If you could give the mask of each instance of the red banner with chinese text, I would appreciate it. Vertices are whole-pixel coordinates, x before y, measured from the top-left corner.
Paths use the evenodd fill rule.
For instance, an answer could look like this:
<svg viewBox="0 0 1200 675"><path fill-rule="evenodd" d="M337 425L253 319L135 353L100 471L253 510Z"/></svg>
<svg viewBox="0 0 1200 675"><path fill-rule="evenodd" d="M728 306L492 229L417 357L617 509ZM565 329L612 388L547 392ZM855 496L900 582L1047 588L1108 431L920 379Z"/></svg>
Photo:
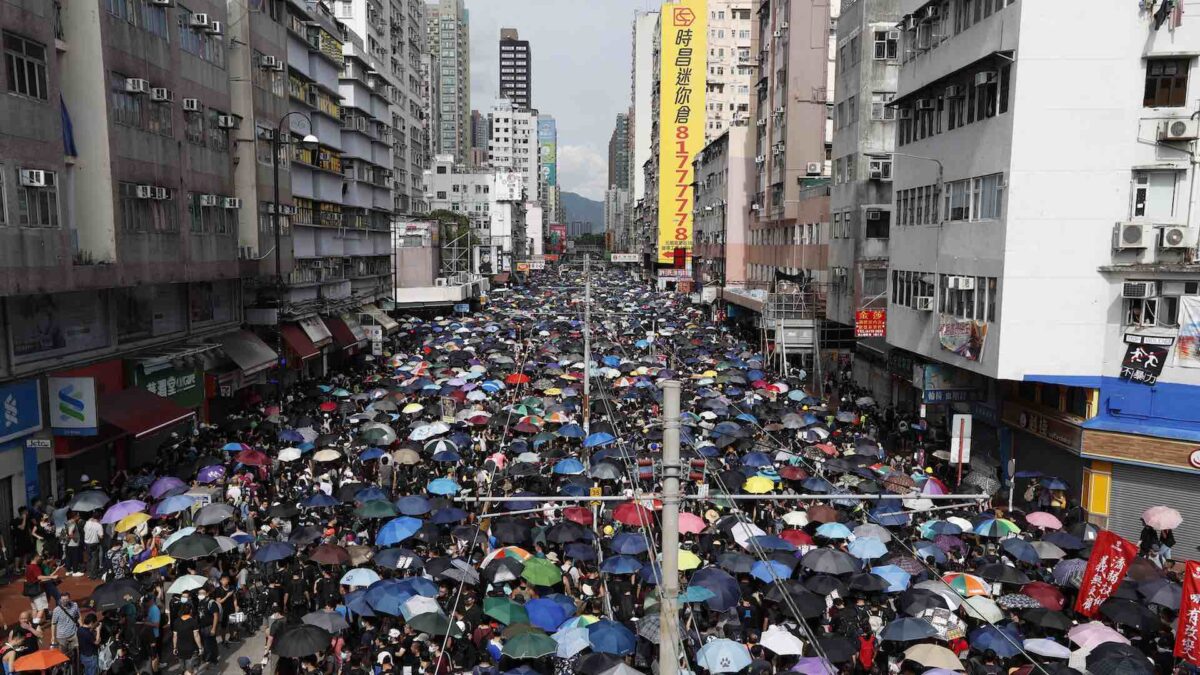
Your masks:
<svg viewBox="0 0 1200 675"><path fill-rule="evenodd" d="M1083 577L1075 607L1075 611L1091 619L1097 614L1101 604L1111 596L1124 578L1137 553L1138 547L1108 530L1100 530L1095 542Z"/></svg>
<svg viewBox="0 0 1200 675"><path fill-rule="evenodd" d="M855 324L855 329L856 337L861 338L881 338L886 337L886 310L882 309L866 309L856 311Z"/></svg>
<svg viewBox="0 0 1200 675"><path fill-rule="evenodd" d="M1186 566L1174 651L1174 655L1195 666L1200 666L1200 563L1191 560Z"/></svg>

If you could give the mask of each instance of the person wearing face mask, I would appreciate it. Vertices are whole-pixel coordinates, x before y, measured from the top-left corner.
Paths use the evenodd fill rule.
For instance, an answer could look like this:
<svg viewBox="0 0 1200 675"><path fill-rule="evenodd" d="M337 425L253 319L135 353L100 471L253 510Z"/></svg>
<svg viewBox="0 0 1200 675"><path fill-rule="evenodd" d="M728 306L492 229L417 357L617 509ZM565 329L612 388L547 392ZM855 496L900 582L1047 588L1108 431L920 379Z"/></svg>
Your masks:
<svg viewBox="0 0 1200 675"><path fill-rule="evenodd" d="M173 613L172 633L171 640L173 654L179 659L185 669L196 669L199 652L202 645L199 622L191 605L189 593L180 594L178 610Z"/></svg>
<svg viewBox="0 0 1200 675"><path fill-rule="evenodd" d="M196 602L196 610L198 619L203 650L203 658L206 663L216 664L219 656L219 648L216 637L219 631L220 611L218 603L207 594L207 589L202 588L197 591Z"/></svg>

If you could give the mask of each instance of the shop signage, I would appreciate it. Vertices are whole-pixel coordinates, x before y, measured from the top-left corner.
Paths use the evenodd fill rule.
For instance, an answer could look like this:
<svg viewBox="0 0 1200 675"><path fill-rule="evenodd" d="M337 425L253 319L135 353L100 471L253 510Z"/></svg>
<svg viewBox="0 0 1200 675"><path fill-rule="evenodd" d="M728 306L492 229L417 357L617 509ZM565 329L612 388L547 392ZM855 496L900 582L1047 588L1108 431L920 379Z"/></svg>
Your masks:
<svg viewBox="0 0 1200 675"><path fill-rule="evenodd" d="M669 269L661 269L657 270L657 277L660 279L671 279L688 278L690 273L687 269L680 269L673 268Z"/></svg>
<svg viewBox="0 0 1200 675"><path fill-rule="evenodd" d="M979 419L983 422L994 427L999 426L999 416L995 408L978 401L970 403L970 409L971 413L974 417Z"/></svg>
<svg viewBox="0 0 1200 675"><path fill-rule="evenodd" d="M41 406L40 388L37 380L27 380L0 386L0 407L2 411L0 418L0 444L38 431L44 427Z"/></svg>
<svg viewBox="0 0 1200 675"><path fill-rule="evenodd" d="M1124 333L1124 342L1127 344L1160 346L1165 347L1169 347L1173 344L1174 338L1170 336L1145 335L1133 333Z"/></svg>
<svg viewBox="0 0 1200 675"><path fill-rule="evenodd" d="M529 263L529 268L534 271L543 270L545 269L545 260L531 260Z"/></svg>
<svg viewBox="0 0 1200 675"><path fill-rule="evenodd" d="M55 435L66 436L93 436L97 434L98 422L96 403L95 380L91 377L48 377L48 382L51 425Z"/></svg>
<svg viewBox="0 0 1200 675"><path fill-rule="evenodd" d="M1080 451L1083 438L1083 430L1077 425L1050 412L1036 411L1011 401L1004 401L1002 411L1002 421L1008 425L1044 439L1076 453Z"/></svg>
<svg viewBox="0 0 1200 675"><path fill-rule="evenodd" d="M1127 381L1152 386L1156 384L1164 366L1170 350L1170 343L1166 346L1157 345L1129 343L1121 365L1120 378Z"/></svg>
<svg viewBox="0 0 1200 675"><path fill-rule="evenodd" d="M640 261L640 255L636 253L613 253L610 258L612 263L636 263Z"/></svg>
<svg viewBox="0 0 1200 675"><path fill-rule="evenodd" d="M938 339L942 349L952 352L970 361L979 361L983 350L988 327L986 323L970 320L961 320L950 317L942 316L938 328Z"/></svg>
<svg viewBox="0 0 1200 675"><path fill-rule="evenodd" d="M131 378L134 386L140 387L161 397L168 398L183 408L196 408L204 403L204 395L202 373L192 369L182 369L171 367L160 369L147 374L142 365L135 364L131 371Z"/></svg>
<svg viewBox="0 0 1200 675"><path fill-rule="evenodd" d="M866 309L857 311L855 317L855 336L858 338L881 338L886 337L886 310L882 309Z"/></svg>
<svg viewBox="0 0 1200 675"><path fill-rule="evenodd" d="M923 368L923 402L928 403L966 402L984 399L984 391L978 385L976 377L973 373L943 364L926 364Z"/></svg>
<svg viewBox="0 0 1200 675"><path fill-rule="evenodd" d="M659 127L662 139L659 150L659 167L657 241L657 262L670 264L677 249L684 249L690 259L693 242L694 181L694 159L704 146L704 125L706 121L706 92L708 17L708 3L704 0L682 0L678 2L663 4L661 16L660 100Z"/></svg>
<svg viewBox="0 0 1200 675"><path fill-rule="evenodd" d="M27 503L31 503L40 496L39 456L39 450L51 448L51 439L27 439L24 445L24 471L26 498Z"/></svg>
<svg viewBox="0 0 1200 675"><path fill-rule="evenodd" d="M900 349L892 349L888 354L888 369L889 373L902 379L911 382L916 382L913 378L915 366L919 365L912 354Z"/></svg>
<svg viewBox="0 0 1200 675"><path fill-rule="evenodd" d="M468 314L470 311L470 305L466 303L461 303L459 304L455 304L453 309L456 313L463 314Z"/></svg>
<svg viewBox="0 0 1200 675"><path fill-rule="evenodd" d="M56 357L103 348L110 344L107 304L93 292L73 292L51 295L34 295L9 298L7 304L10 332L10 345L14 361L19 363Z"/></svg>
<svg viewBox="0 0 1200 675"><path fill-rule="evenodd" d="M1194 441L1183 441L1143 435L1089 429L1083 434L1082 445L1082 453L1083 457L1119 462L1131 462L1170 468L1192 473L1200 471L1200 450Z"/></svg>
<svg viewBox="0 0 1200 675"><path fill-rule="evenodd" d="M1175 352L1175 365L1192 368L1200 368L1200 297L1194 296L1182 296L1179 302L1179 321L1178 341Z"/></svg>
<svg viewBox="0 0 1200 675"><path fill-rule="evenodd" d="M530 268L530 262L515 262L515 271L519 273L525 273L529 272Z"/></svg>
<svg viewBox="0 0 1200 675"><path fill-rule="evenodd" d="M362 327L371 343L372 356L382 356L383 350L383 327L378 325L364 325Z"/></svg>

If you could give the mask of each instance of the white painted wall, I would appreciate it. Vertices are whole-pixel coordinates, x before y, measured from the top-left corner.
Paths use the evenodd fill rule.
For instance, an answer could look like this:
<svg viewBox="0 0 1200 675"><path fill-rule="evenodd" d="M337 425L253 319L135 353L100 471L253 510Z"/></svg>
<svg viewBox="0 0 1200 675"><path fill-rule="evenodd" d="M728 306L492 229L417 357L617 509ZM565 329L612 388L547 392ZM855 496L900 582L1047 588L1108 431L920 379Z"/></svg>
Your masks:
<svg viewBox="0 0 1200 675"><path fill-rule="evenodd" d="M633 202L640 200L646 197L646 182L642 167L651 158L652 94L654 62L653 57L653 47L659 12L646 12L635 15L633 30L632 94L633 114L631 121L633 128L633 151L630 164L633 177Z"/></svg>

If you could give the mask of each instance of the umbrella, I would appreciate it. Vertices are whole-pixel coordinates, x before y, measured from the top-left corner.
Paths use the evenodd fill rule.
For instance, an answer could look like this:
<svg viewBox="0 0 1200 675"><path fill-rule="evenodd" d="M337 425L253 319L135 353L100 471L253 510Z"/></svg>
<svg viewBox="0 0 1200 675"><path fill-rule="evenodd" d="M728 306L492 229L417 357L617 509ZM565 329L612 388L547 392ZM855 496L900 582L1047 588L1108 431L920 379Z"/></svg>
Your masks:
<svg viewBox="0 0 1200 675"><path fill-rule="evenodd" d="M1063 612L1044 608L1037 608L1025 611L1022 615L1023 620L1028 623L1052 630L1067 632L1074 624L1073 620Z"/></svg>
<svg viewBox="0 0 1200 675"><path fill-rule="evenodd" d="M531 558L525 562L525 566L522 572L522 577L534 585L543 586L552 586L560 582L562 578L562 572L554 563L542 558Z"/></svg>
<svg viewBox="0 0 1200 675"><path fill-rule="evenodd" d="M1061 529L1063 525L1060 519L1052 514L1040 511L1036 511L1026 515L1025 519L1027 523L1035 527L1052 530L1057 530Z"/></svg>
<svg viewBox="0 0 1200 675"><path fill-rule="evenodd" d="M127 532L134 529L147 522L152 518L149 514L138 512L125 517L118 521L114 527L116 532Z"/></svg>
<svg viewBox="0 0 1200 675"><path fill-rule="evenodd" d="M737 581L731 576L719 568L711 567L706 567L694 572L689 585L705 588L715 594L705 602L710 609L717 611L725 611L737 605L741 600L740 588Z"/></svg>
<svg viewBox="0 0 1200 675"><path fill-rule="evenodd" d="M327 650L332 639L332 634L324 629L308 624L287 625L279 631L272 644L271 651L282 657L293 658L302 658Z"/></svg>
<svg viewBox="0 0 1200 675"><path fill-rule="evenodd" d="M116 523L125 517L145 510L147 506L145 502L138 500L128 500L119 502L108 508L101 519L101 523L106 524L111 524Z"/></svg>
<svg viewBox="0 0 1200 675"><path fill-rule="evenodd" d="M880 635L881 639L902 642L918 641L938 635L938 631L926 620L921 618L901 617L886 625Z"/></svg>
<svg viewBox="0 0 1200 675"><path fill-rule="evenodd" d="M159 555L143 561L137 565L132 570L134 574L138 574L149 571L155 570L175 563L175 558L169 555Z"/></svg>
<svg viewBox="0 0 1200 675"><path fill-rule="evenodd" d="M556 656L566 659L574 656L590 646L588 638L588 632L585 626L575 626L558 631L551 636L557 644ZM650 623L650 617L646 617L639 625L639 630L646 624Z"/></svg>
<svg viewBox="0 0 1200 675"><path fill-rule="evenodd" d="M488 597L484 599L483 610L485 614L506 625L529 622L529 617L525 607L508 598L502 597Z"/></svg>
<svg viewBox="0 0 1200 675"><path fill-rule="evenodd" d="M220 545L214 537L197 533L193 533L178 539L169 546L163 547L174 559L190 560L215 554L220 552Z"/></svg>
<svg viewBox="0 0 1200 675"><path fill-rule="evenodd" d="M1176 510L1172 508L1164 506L1153 506L1145 510L1141 518L1147 525L1156 530L1172 530L1178 528L1182 522L1182 515Z"/></svg>
<svg viewBox="0 0 1200 675"><path fill-rule="evenodd" d="M969 636L969 641L972 647L980 651L992 651L1002 658L1009 658L1020 653L1022 637L1014 627L1010 626L1002 628L990 624L974 631Z"/></svg>
<svg viewBox="0 0 1200 675"><path fill-rule="evenodd" d="M12 665L13 672L36 671L47 671L70 661L69 657L57 649L43 649L17 658Z"/></svg>
<svg viewBox="0 0 1200 675"><path fill-rule="evenodd" d="M714 639L705 644L696 654L697 665L714 674L736 672L748 667L752 661L748 649L742 644L726 639Z"/></svg>
<svg viewBox="0 0 1200 675"><path fill-rule="evenodd" d="M759 644L778 655L799 655L803 653L804 643L801 639L779 625L773 625L760 635Z"/></svg>
<svg viewBox="0 0 1200 675"><path fill-rule="evenodd" d="M296 549L294 545L286 542L269 542L257 550L252 558L259 562L272 562L284 559L296 554Z"/></svg>
<svg viewBox="0 0 1200 675"><path fill-rule="evenodd" d="M546 630L555 630L574 613L574 605L569 609L551 599L543 598L537 598L527 602L523 608L527 614L527 622L533 625Z"/></svg>
<svg viewBox="0 0 1200 675"><path fill-rule="evenodd" d="M305 624L315 626L324 630L330 633L337 633L349 628L349 624L342 615L335 611L322 611L311 612L303 616L301 620Z"/></svg>
<svg viewBox="0 0 1200 675"><path fill-rule="evenodd" d="M636 644L636 636L624 625L608 619L603 619L588 626L589 640L593 650L600 653L617 654L629 654L633 652Z"/></svg>
<svg viewBox="0 0 1200 675"><path fill-rule="evenodd" d="M819 548L810 551L801 558L801 566L811 571L837 575L861 571L861 566L857 560L849 554L835 549Z"/></svg>
<svg viewBox="0 0 1200 675"><path fill-rule="evenodd" d="M212 503L202 507L198 510L193 518L193 522L197 525L202 526L216 525L228 519L233 518L236 512L235 508L231 505L222 503Z"/></svg>
<svg viewBox="0 0 1200 675"><path fill-rule="evenodd" d="M963 671L964 667L955 654L947 648L938 645L928 644L917 644L904 651L905 660L909 660L930 668L943 668L954 671Z"/></svg>
<svg viewBox="0 0 1200 675"><path fill-rule="evenodd" d="M1121 598L1110 598L1100 605L1100 613L1119 625L1147 632L1157 629L1161 623L1156 613L1145 605Z"/></svg>
<svg viewBox="0 0 1200 675"><path fill-rule="evenodd" d="M408 622L415 630L432 635L450 635L459 638L462 634L461 629L445 614L431 612L413 616Z"/></svg>
<svg viewBox="0 0 1200 675"><path fill-rule="evenodd" d="M126 578L105 583L96 587L91 594L91 599L102 609L113 609L119 607L125 603L127 597L138 598L142 595L140 583L133 579ZM203 577L197 577L202 585L208 580ZM168 593L173 592L168 589Z"/></svg>
<svg viewBox="0 0 1200 675"><path fill-rule="evenodd" d="M544 657L556 653L559 646L557 642L546 634L538 632L526 632L509 639L503 645L502 654L517 659L531 659Z"/></svg>
<svg viewBox="0 0 1200 675"><path fill-rule="evenodd" d="M349 586L367 587L381 579L378 573L373 570L365 568L356 568L348 571L341 577L338 584Z"/></svg>
<svg viewBox="0 0 1200 675"><path fill-rule="evenodd" d="M967 617L994 623L1004 619L1004 613L996 603L995 601L983 596L975 596L966 599L963 603L964 612Z"/></svg>
<svg viewBox="0 0 1200 675"><path fill-rule="evenodd" d="M1044 638L1038 638L1036 639L1025 639L1022 645L1025 650L1033 654L1055 659L1068 659L1071 654L1070 648L1053 640Z"/></svg>
<svg viewBox="0 0 1200 675"><path fill-rule="evenodd" d="M1111 642L1117 642L1129 645L1130 640L1114 629L1098 621L1092 621L1087 623L1077 625L1068 630L1068 639L1084 649L1092 649L1101 644Z"/></svg>
<svg viewBox="0 0 1200 675"><path fill-rule="evenodd" d="M1034 599L1043 607L1050 610L1063 610L1065 603L1065 597L1061 590L1056 586L1043 582L1031 582L1022 586L1019 592Z"/></svg>

